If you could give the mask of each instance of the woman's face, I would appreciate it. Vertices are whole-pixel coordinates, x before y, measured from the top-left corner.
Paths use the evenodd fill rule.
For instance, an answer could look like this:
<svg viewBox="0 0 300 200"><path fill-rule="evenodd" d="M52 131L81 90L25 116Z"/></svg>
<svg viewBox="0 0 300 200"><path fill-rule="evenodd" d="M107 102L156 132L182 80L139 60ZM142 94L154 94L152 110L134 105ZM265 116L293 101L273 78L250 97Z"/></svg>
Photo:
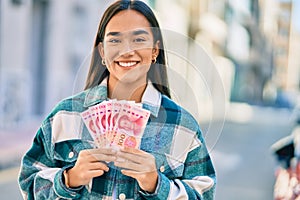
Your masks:
<svg viewBox="0 0 300 200"><path fill-rule="evenodd" d="M126 10L118 13L114 16L112 18L107 25L105 32L103 43L99 44L100 56L105 60L106 66L110 74L110 81L120 81L126 83L140 81L145 82L147 77L147 73L149 70L152 60L157 57L159 50L159 41L154 42L154 39L149 22L143 15L136 11L132 10Z"/></svg>
<svg viewBox="0 0 300 200"><path fill-rule="evenodd" d="M132 122L127 118L121 118L119 122L119 128L120 128L127 130L134 130L134 122Z"/></svg>

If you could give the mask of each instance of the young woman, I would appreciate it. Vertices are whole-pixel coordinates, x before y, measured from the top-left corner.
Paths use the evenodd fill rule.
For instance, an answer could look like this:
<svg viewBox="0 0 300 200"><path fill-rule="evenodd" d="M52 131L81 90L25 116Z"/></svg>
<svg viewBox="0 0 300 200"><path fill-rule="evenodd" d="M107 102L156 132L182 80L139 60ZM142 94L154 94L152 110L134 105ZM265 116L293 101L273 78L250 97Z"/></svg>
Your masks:
<svg viewBox="0 0 300 200"><path fill-rule="evenodd" d="M158 23L151 9L141 1L122 0L114 3L105 12L100 22L95 42L92 60L84 91L60 102L43 122L35 137L32 147L24 156L19 177L20 188L25 199L55 199L59 198L86 199L213 199L215 187L215 172L198 124L190 114L170 99L166 69L166 61L162 36ZM124 148L117 150L108 147L92 148L88 141L92 140L90 135L79 114L90 107L108 99L128 100L142 103L143 108L150 111L151 115L149 119L141 142L140 149Z"/></svg>

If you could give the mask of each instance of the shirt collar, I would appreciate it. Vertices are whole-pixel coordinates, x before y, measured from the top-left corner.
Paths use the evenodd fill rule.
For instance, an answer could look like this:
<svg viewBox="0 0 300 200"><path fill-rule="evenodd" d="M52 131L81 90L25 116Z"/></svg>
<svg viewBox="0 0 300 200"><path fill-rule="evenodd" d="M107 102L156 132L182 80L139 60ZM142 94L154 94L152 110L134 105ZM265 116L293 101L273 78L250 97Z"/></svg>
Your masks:
<svg viewBox="0 0 300 200"><path fill-rule="evenodd" d="M158 115L159 110L161 105L161 93L156 89L154 87L151 81L148 81L148 83L144 93L142 97L143 108L144 108L150 111L153 116L157 117Z"/></svg>
<svg viewBox="0 0 300 200"><path fill-rule="evenodd" d="M100 84L94 87L89 89L87 92L84 103L84 107L89 107L96 104L101 102L107 99L107 78L105 78Z"/></svg>
<svg viewBox="0 0 300 200"><path fill-rule="evenodd" d="M151 81L148 81L148 83L144 93L142 97L142 101L143 107L144 108L150 111L153 116L157 117L161 104L161 93L156 89L154 87ZM107 78L105 78L99 85L87 90L87 92L84 103L84 107L89 107L96 104L108 99L107 96Z"/></svg>

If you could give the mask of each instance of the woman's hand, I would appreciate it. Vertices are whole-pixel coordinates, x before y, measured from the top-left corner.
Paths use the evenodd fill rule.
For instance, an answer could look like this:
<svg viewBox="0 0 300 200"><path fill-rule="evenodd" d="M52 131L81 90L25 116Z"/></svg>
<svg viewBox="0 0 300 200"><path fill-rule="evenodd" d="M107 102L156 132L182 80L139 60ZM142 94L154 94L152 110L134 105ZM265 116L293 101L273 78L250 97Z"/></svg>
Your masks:
<svg viewBox="0 0 300 200"><path fill-rule="evenodd" d="M82 185L87 185L90 181L92 178L100 176L104 174L104 172L108 172L109 168L108 167L103 161L108 162L115 161L116 157L116 150L109 148L101 148L97 149L88 149L80 151L75 166L67 171L68 183L69 187L78 187Z"/></svg>
<svg viewBox="0 0 300 200"><path fill-rule="evenodd" d="M155 191L157 184L158 179L158 175L155 162L155 158L153 155L141 150L132 148L125 147L124 149L119 149L121 150L117 152L117 159L114 163L116 167L125 168L121 170L122 174L129 176L137 180L138 183L141 189L147 192L151 193L155 192Z"/></svg>

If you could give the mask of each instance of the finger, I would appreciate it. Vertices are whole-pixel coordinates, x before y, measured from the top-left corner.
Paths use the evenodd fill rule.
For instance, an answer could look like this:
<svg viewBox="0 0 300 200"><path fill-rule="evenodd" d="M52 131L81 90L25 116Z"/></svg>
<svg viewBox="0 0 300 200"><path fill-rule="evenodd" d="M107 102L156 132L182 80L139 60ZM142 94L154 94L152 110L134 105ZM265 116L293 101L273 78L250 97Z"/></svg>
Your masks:
<svg viewBox="0 0 300 200"><path fill-rule="evenodd" d="M114 162L114 165L121 168L132 170L138 172L143 172L145 170L143 165L138 164L133 162L127 161L125 162Z"/></svg>
<svg viewBox="0 0 300 200"><path fill-rule="evenodd" d="M121 172L122 174L133 178L136 179L142 174L141 172L137 172L130 170L121 170Z"/></svg>
<svg viewBox="0 0 300 200"><path fill-rule="evenodd" d="M120 151L121 152L130 153L131 154L144 155L146 152L139 149L137 149L129 147L123 147L125 148L121 148Z"/></svg>
<svg viewBox="0 0 300 200"><path fill-rule="evenodd" d="M117 155L116 161L120 162L124 162L129 161L136 163L141 164L147 161L147 160L144 159L146 158L138 154L134 154L125 152L118 152Z"/></svg>
<svg viewBox="0 0 300 200"><path fill-rule="evenodd" d="M85 159L94 159L93 155L96 154L111 155L115 155L116 152L114 151L116 150L112 151L106 149L102 151L103 150L93 149L86 149L81 151L80 150L78 158ZM102 152L104 153L101 153Z"/></svg>
<svg viewBox="0 0 300 200"><path fill-rule="evenodd" d="M91 178L101 176L105 173L103 172L105 171L101 170L97 169L99 170L91 170L86 173L86 178L89 178L87 179Z"/></svg>
<svg viewBox="0 0 300 200"><path fill-rule="evenodd" d="M92 156L91 160L94 161L98 162L99 161L104 161L109 162L114 161L118 158L116 156L101 154L94 154L90 155Z"/></svg>
<svg viewBox="0 0 300 200"><path fill-rule="evenodd" d="M117 152L117 154L122 153L126 153L136 155L142 158L142 157L144 158L148 158L150 154L149 153L142 150L129 147L125 147L121 149L119 149L121 150Z"/></svg>
<svg viewBox="0 0 300 200"><path fill-rule="evenodd" d="M116 156L116 150L111 148L102 148L98 149L92 149L84 150L79 154L82 154L82 157L86 157L90 162L105 161L110 162L115 160L116 159L115 154Z"/></svg>
<svg viewBox="0 0 300 200"><path fill-rule="evenodd" d="M117 151L117 150L110 147L103 147L101 148L93 149L89 149L89 152L92 154L100 154L111 155L115 155Z"/></svg>
<svg viewBox="0 0 300 200"><path fill-rule="evenodd" d="M77 179L82 180L79 182L86 182L84 181L89 180L94 177L100 176L104 174L104 171L99 169L95 170L90 170L78 173L76 173L77 178L78 177Z"/></svg>
<svg viewBox="0 0 300 200"><path fill-rule="evenodd" d="M96 162L94 163L89 163L87 166L88 170L102 170L106 172L110 171L109 170L109 167L104 163L100 162Z"/></svg>

